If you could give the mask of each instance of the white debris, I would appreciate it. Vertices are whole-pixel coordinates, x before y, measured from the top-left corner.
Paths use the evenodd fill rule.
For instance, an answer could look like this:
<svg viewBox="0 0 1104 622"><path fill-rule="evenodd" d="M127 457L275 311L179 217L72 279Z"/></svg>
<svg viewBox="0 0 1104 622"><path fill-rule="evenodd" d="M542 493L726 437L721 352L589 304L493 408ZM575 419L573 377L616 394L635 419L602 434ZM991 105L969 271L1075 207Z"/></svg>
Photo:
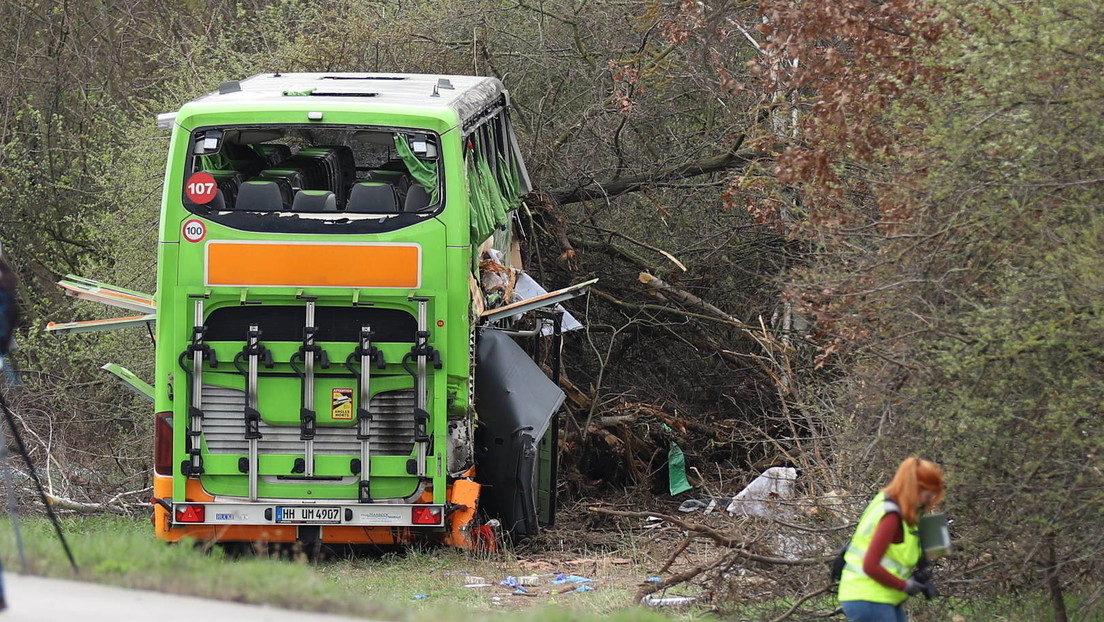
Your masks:
<svg viewBox="0 0 1104 622"><path fill-rule="evenodd" d="M765 517L784 517L792 514L792 508L784 501L794 498L794 484L796 477L796 470L791 467L773 467L766 470L733 498L725 510L731 515L741 515Z"/></svg>
<svg viewBox="0 0 1104 622"><path fill-rule="evenodd" d="M651 607L683 607L694 603L698 597L688 596L671 596L663 597L649 594L644 597L641 601L643 605Z"/></svg>
<svg viewBox="0 0 1104 622"><path fill-rule="evenodd" d="M522 301L548 294L549 292L529 275L523 272L518 277L515 284L514 292ZM554 308L563 312L561 327L562 332L568 332L583 328L582 324L564 308L560 304L556 304ZM553 328L547 324L542 326L541 336L547 336L552 334Z"/></svg>

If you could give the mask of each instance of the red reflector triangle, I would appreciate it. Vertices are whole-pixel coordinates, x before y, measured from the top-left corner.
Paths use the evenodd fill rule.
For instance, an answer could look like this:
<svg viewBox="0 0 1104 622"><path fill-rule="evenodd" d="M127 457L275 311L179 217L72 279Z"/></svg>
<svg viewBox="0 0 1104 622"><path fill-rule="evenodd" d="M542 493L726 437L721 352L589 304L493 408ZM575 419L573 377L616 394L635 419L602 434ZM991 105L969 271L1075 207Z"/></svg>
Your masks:
<svg viewBox="0 0 1104 622"><path fill-rule="evenodd" d="M183 511L178 513L178 522L199 522L203 520L196 506L188 506Z"/></svg>

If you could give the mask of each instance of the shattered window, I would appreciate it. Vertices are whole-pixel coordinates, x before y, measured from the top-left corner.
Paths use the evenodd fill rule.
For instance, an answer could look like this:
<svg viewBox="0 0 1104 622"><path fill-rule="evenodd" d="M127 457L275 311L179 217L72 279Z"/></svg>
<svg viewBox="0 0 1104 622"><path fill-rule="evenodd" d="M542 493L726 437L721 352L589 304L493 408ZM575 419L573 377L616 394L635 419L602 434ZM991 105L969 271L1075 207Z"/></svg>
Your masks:
<svg viewBox="0 0 1104 622"><path fill-rule="evenodd" d="M202 128L193 132L182 200L188 210L231 227L257 231L316 233L361 233L391 230L419 222L443 209L443 177L436 133L378 128L312 125Z"/></svg>

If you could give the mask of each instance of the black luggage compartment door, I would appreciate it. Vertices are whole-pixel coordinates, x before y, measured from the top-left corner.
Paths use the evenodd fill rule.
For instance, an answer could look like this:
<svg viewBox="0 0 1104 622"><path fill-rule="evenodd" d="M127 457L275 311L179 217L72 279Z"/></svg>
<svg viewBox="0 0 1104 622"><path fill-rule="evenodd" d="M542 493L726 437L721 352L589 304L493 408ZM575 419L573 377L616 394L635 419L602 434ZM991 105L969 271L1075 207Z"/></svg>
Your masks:
<svg viewBox="0 0 1104 622"><path fill-rule="evenodd" d="M484 330L479 337L475 380L476 408L480 423L476 433L477 480L486 487L481 499L482 506L498 517L515 540L535 535L538 531L536 474L539 442L547 431L553 416L565 399L565 395L509 336L496 330Z"/></svg>

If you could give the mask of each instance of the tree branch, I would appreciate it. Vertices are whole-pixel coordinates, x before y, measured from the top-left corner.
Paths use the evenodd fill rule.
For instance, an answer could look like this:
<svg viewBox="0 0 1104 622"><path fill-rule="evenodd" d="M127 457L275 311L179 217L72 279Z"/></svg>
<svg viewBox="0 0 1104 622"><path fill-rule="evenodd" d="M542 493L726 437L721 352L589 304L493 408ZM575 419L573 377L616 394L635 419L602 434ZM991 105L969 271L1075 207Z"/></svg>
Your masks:
<svg viewBox="0 0 1104 622"><path fill-rule="evenodd" d="M824 556L793 559L756 554L747 549L747 543L721 531L709 526L685 521L670 515L654 512L621 511L591 506L590 511L607 515L646 519L654 516L693 534L708 538L719 546L738 552L739 556L757 562L769 564L796 566L803 566L821 564L832 560L834 556Z"/></svg>
<svg viewBox="0 0 1104 622"><path fill-rule="evenodd" d="M559 205L567 204L602 198L608 198L648 188L658 183L687 178L722 171L746 168L750 163L769 157L766 153L755 150L742 150L708 158L663 171L635 176L604 183L593 183L583 186L563 187L550 190L546 193Z"/></svg>

